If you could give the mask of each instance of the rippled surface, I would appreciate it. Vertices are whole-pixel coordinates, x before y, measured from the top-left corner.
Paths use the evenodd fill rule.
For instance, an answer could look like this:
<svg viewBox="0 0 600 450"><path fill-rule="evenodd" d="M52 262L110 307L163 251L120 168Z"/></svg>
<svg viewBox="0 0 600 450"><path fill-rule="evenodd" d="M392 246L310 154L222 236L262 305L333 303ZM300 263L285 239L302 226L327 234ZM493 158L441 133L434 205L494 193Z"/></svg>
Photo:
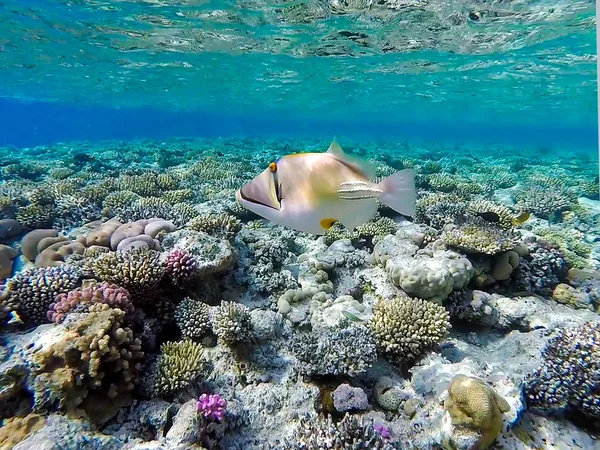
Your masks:
<svg viewBox="0 0 600 450"><path fill-rule="evenodd" d="M127 105L170 105L177 108L263 109L278 108L333 117L365 114L388 118L397 115L463 115L477 117L489 114L538 119L554 114L572 122L596 120L595 4L590 1L535 1L315 0L284 2L280 0L190 1L13 1L0 3L0 96Z"/></svg>

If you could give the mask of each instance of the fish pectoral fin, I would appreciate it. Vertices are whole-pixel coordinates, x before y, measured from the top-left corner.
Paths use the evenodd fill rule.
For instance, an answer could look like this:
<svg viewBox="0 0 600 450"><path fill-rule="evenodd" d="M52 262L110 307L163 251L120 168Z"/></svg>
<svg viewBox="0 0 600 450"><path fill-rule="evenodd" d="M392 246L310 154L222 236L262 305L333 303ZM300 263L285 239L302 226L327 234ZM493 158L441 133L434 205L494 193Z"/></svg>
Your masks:
<svg viewBox="0 0 600 450"><path fill-rule="evenodd" d="M359 226L369 221L376 214L378 207L378 203L372 199L365 199L359 202L352 203L353 207L348 210L344 217L340 217L339 222L351 231L355 230Z"/></svg>
<svg viewBox="0 0 600 450"><path fill-rule="evenodd" d="M354 200L377 199L381 195L383 191L371 183L363 181L349 181L338 184L337 193L340 200Z"/></svg>
<svg viewBox="0 0 600 450"><path fill-rule="evenodd" d="M346 154L339 145L334 138L327 151L328 154L350 167L370 180L374 180L376 177L376 167L368 161L356 156Z"/></svg>

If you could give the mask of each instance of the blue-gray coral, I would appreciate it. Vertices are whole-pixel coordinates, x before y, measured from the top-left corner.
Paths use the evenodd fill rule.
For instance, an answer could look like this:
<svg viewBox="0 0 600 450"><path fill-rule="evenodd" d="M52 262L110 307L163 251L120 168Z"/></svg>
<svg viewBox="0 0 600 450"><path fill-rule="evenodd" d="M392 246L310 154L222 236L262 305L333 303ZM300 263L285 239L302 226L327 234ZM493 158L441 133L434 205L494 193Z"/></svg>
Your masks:
<svg viewBox="0 0 600 450"><path fill-rule="evenodd" d="M49 307L56 299L59 294L67 293L76 287L81 276L81 272L77 269L67 265L28 270L20 273L9 279L6 286L7 292L6 298L2 303L11 310L17 312L23 321L38 324L48 322L47 314Z"/></svg>
<svg viewBox="0 0 600 450"><path fill-rule="evenodd" d="M375 342L367 327L360 325L345 328L329 329L296 335L291 344L291 349L297 360L297 368L300 373L311 376L338 375L343 376L354 376L367 370L375 361L377 357Z"/></svg>
<svg viewBox="0 0 600 450"><path fill-rule="evenodd" d="M541 367L527 377L525 385L525 391L529 407L548 414L566 415L581 414L589 418L596 420L600 419L600 322L588 322L578 327L563 329L557 336L550 340L543 353L544 361Z"/></svg>

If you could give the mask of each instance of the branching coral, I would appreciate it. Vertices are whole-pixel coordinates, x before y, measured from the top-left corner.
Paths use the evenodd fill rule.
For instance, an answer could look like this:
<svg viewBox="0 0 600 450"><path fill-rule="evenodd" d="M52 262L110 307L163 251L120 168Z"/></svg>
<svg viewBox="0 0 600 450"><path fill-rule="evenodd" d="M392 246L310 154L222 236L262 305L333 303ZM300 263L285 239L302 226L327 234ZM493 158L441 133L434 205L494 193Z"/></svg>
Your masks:
<svg viewBox="0 0 600 450"><path fill-rule="evenodd" d="M467 209L472 215L481 217L490 222L498 224L497 226L505 230L509 230L513 228L513 214L507 207L487 200L478 199L469 202Z"/></svg>
<svg viewBox="0 0 600 450"><path fill-rule="evenodd" d="M600 322L589 322L574 328L562 329L559 334L549 341L543 353L544 361L541 367L527 377L525 385L525 392L529 406L543 412L560 415L578 413L595 420L600 419L600 393L598 389L598 381L600 377Z"/></svg>
<svg viewBox="0 0 600 450"><path fill-rule="evenodd" d="M291 349L298 361L297 368L301 373L311 376L336 375L346 376L354 376L367 370L377 358L375 342L368 328L358 325L346 328L330 329L297 335L291 343Z"/></svg>
<svg viewBox="0 0 600 450"><path fill-rule="evenodd" d="M59 294L67 293L76 287L81 275L79 271L67 265L59 267L53 267L30 270L22 272L7 281L7 290L9 294L4 303L10 310L17 311L23 321L38 324L47 322L47 312L50 305L55 302Z"/></svg>
<svg viewBox="0 0 600 450"><path fill-rule="evenodd" d="M129 293L125 289L113 284L105 283L97 283L93 281L88 281L84 286L58 295L53 303L49 305L48 315L48 319L58 323L63 321L70 312L88 312L91 306L98 303L107 305L112 308L117 308L129 314L133 313L134 307L130 300Z"/></svg>
<svg viewBox="0 0 600 450"><path fill-rule="evenodd" d="M112 252L102 253L97 256L85 261L85 266L95 277L103 281L116 284L125 288L134 296L146 293L155 287L162 277L164 273L164 267L161 263L159 253L153 250L146 248L139 248L126 253L116 252Z"/></svg>
<svg viewBox="0 0 600 450"><path fill-rule="evenodd" d="M391 300L380 300L373 308L373 314L368 324L376 339L377 345L384 355L394 360L413 360L436 345L446 337L450 328L449 313L441 306L421 299L395 298Z"/></svg>
<svg viewBox="0 0 600 450"><path fill-rule="evenodd" d="M456 248L471 253L480 253L492 255L512 249L515 245L515 238L511 233L490 225L480 224L472 224L447 230L442 233L442 239L447 246Z"/></svg>
<svg viewBox="0 0 600 450"><path fill-rule="evenodd" d="M363 421L347 413L340 422L335 423L330 416L318 416L317 420L312 418L301 421L292 438L279 448L284 448L288 450L321 449L342 449L365 450L393 450L395 447L383 438L375 429L372 424Z"/></svg>
<svg viewBox="0 0 600 450"><path fill-rule="evenodd" d="M249 310L246 306L238 303L222 301L220 306L215 311L212 319L213 325L213 329L219 340L228 345L244 342L248 342L252 336L252 325Z"/></svg>
<svg viewBox="0 0 600 450"><path fill-rule="evenodd" d="M195 217L188 222L186 226L195 231L208 233L208 234L230 238L234 236L241 228L241 222L234 216L227 214L211 214L207 215L203 215Z"/></svg>
<svg viewBox="0 0 600 450"><path fill-rule="evenodd" d="M183 389L194 383L201 374L204 368L204 351L201 345L190 341L182 341L180 342L167 342L161 345L160 354L156 362L154 377L152 381L153 387L153 392L157 395L171 394L178 390Z"/></svg>
<svg viewBox="0 0 600 450"><path fill-rule="evenodd" d="M62 409L69 410L80 405L91 391L100 391L111 399L115 399L118 395L132 391L135 386L140 368L139 362L143 356L141 349L141 341L135 337L132 330L124 325L125 312L118 309L112 309L106 304L98 303L90 307L89 313L68 323L65 338L57 342L35 356L35 361L38 366L38 373L36 393L36 403L50 403L58 402Z"/></svg>
<svg viewBox="0 0 600 450"><path fill-rule="evenodd" d="M185 298L178 305L175 312L175 319L177 324L184 339L197 339L202 337L211 331L210 308L208 305L198 300L194 300L190 298Z"/></svg>
<svg viewBox="0 0 600 450"><path fill-rule="evenodd" d="M196 274L198 266L195 257L184 250L174 249L166 255L165 271L171 280L173 284L178 285L192 278Z"/></svg>
<svg viewBox="0 0 600 450"><path fill-rule="evenodd" d="M527 187L523 190L519 191L515 194L516 208L521 211L530 212L541 218L550 219L560 212L571 209L576 203L576 196L571 192L565 188L561 188L557 186L551 188L533 185Z"/></svg>
<svg viewBox="0 0 600 450"><path fill-rule="evenodd" d="M588 259L592 250L592 246L583 240L583 234L573 229L566 229L553 226L545 228L540 227L534 228L534 232L541 237L543 241L558 246L568 266L581 269L589 266Z"/></svg>
<svg viewBox="0 0 600 450"><path fill-rule="evenodd" d="M365 239L375 240L388 234L394 234L397 230L397 225L393 220L387 217L383 217L376 220L370 221L357 227L354 231L350 231L338 223L334 224L326 233L324 238L327 245L330 245L337 240L344 239L358 240Z"/></svg>

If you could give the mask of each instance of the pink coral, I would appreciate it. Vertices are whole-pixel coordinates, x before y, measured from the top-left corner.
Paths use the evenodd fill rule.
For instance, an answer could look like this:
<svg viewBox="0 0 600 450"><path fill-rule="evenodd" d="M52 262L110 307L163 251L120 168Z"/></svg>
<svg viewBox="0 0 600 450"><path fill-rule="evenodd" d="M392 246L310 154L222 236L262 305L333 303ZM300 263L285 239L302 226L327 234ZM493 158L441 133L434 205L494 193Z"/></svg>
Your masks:
<svg viewBox="0 0 600 450"><path fill-rule="evenodd" d="M226 400L222 398L219 394L202 394L199 398L196 406L196 410L203 415L206 419L216 419L220 421L222 420L227 406Z"/></svg>
<svg viewBox="0 0 600 450"><path fill-rule="evenodd" d="M190 278L196 273L198 265L194 256L184 250L174 249L166 256L166 272L170 277L173 283L177 285Z"/></svg>
<svg viewBox="0 0 600 450"><path fill-rule="evenodd" d="M131 302L129 292L125 289L116 285L105 282L100 284L93 282L83 286L57 296L55 302L49 306L48 315L49 320L59 323L63 321L68 314L72 312L87 312L90 305L98 303L106 304L113 308L117 308L122 310L126 313L132 313L135 309Z"/></svg>

